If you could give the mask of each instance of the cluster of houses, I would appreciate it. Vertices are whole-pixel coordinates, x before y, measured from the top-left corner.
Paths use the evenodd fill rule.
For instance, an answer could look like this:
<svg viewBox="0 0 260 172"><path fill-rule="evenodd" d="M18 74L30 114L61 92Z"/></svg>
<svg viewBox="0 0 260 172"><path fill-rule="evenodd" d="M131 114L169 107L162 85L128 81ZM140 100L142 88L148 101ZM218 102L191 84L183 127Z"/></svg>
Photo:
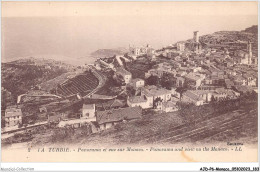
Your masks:
<svg viewBox="0 0 260 172"><path fill-rule="evenodd" d="M135 45L131 46L129 44L129 51L128 56L132 57L132 59L136 60L137 57L143 55L147 55L148 57L152 57L154 55L155 51L154 47L153 49L148 43L146 46L142 46L138 47L134 46Z"/></svg>
<svg viewBox="0 0 260 172"><path fill-rule="evenodd" d="M87 125L90 125L93 133L107 129L112 127L120 122L123 122L137 119L141 118L142 114L142 108L140 107L125 107L122 105L111 104L109 108L102 110L97 110L95 106L99 106L95 104L83 104L82 110L81 113L80 118L70 119L64 119L63 120L61 116L57 117L60 118L56 122L58 127L69 127L76 128ZM117 101L115 99L113 103ZM53 120L49 121L53 123Z"/></svg>
<svg viewBox="0 0 260 172"><path fill-rule="evenodd" d="M247 51L234 51L232 55L227 49L203 48L202 44L199 39L199 33L195 30L193 38L190 42L179 42L175 45L171 45L160 50L155 50L149 45L142 47L138 47L130 46L130 51L129 55L135 60L140 56L147 55L146 57L159 62L145 73L145 78L133 78L131 72L127 71L122 64L118 67L101 59L98 60L98 69L105 66L113 70L115 74L114 77L122 83L122 87L134 89L134 95L127 95L125 103L117 99L113 99L107 108L100 109L98 104L83 104L81 113L79 118L72 119L64 118L62 115L48 114L48 121L58 121L58 127L65 127L67 126L80 127L84 125L91 125L93 132L107 129L120 122L141 118L143 109L150 109L161 112L170 112L177 111L177 102L191 103L197 106L207 104L213 100L218 101L228 99L236 99L243 93L254 90L257 92L257 86L258 79L257 75L258 69L254 65L258 63L256 57L252 55L251 42L248 42ZM17 125L22 122L22 113L20 107L8 107L5 112L5 122L8 127ZM157 76L160 80L165 74L169 75L174 82L171 88L165 88L152 85L146 85L145 80L152 76ZM165 58L164 62L155 59ZM180 91L180 88L185 88L184 91Z"/></svg>

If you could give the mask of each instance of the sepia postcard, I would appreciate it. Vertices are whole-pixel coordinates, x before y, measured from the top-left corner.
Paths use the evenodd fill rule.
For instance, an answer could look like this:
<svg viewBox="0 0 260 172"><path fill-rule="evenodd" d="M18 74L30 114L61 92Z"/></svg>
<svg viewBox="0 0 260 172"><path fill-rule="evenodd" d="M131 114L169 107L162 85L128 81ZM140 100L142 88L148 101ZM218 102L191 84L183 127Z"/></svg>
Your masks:
<svg viewBox="0 0 260 172"><path fill-rule="evenodd" d="M192 1L174 2L146 1L74 2L70 1L26 2L7 2L2 2L1 34L1 154L2 162L258 162L258 1L253 1ZM259 171L258 167L248 170Z"/></svg>

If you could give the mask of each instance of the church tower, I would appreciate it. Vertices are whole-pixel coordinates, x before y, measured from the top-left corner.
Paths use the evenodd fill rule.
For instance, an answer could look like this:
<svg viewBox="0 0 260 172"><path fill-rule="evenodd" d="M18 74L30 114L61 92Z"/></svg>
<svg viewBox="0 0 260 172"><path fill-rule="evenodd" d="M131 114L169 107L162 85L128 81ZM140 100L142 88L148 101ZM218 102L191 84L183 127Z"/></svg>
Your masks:
<svg viewBox="0 0 260 172"><path fill-rule="evenodd" d="M194 32L193 38L194 42L199 43L199 33L198 32L200 31L194 31L193 34Z"/></svg>

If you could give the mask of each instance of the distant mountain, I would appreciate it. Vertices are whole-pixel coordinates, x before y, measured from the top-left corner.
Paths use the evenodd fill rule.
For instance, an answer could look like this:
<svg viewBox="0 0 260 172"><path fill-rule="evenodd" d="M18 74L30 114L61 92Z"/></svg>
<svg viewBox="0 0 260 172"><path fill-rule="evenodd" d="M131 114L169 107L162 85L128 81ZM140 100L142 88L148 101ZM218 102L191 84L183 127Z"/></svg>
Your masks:
<svg viewBox="0 0 260 172"><path fill-rule="evenodd" d="M258 34L258 26L256 25L254 25L250 27L245 29L244 32L250 32L248 33Z"/></svg>
<svg viewBox="0 0 260 172"><path fill-rule="evenodd" d="M71 57L59 55L49 54L44 55L40 54L38 54L31 56L19 57L15 57L8 59L2 58L2 62L6 63L9 62L13 62L18 61L16 62L28 61L28 59L33 61L37 62L37 58L39 62L44 61L53 61L60 62L72 65L79 66L77 65L82 65L82 60L84 63L88 60L75 57Z"/></svg>
<svg viewBox="0 0 260 172"><path fill-rule="evenodd" d="M200 37L200 41L205 43L214 44L219 44L231 42L238 42L236 41L246 42L250 40L251 42L256 43L257 43L257 34L248 32L240 31L220 31L212 34L204 35Z"/></svg>
<svg viewBox="0 0 260 172"><path fill-rule="evenodd" d="M115 55L122 55L128 52L128 49L121 47L114 49L100 49L96 51L91 53L91 56L96 57L111 57Z"/></svg>
<svg viewBox="0 0 260 172"><path fill-rule="evenodd" d="M250 41L252 42L252 47L253 55L257 55L258 53L258 34L257 30L258 26L256 25L253 26L245 29L246 30L238 31L219 31L212 34L211 34L200 36L200 42L205 43L203 44L219 45L236 43L241 45L242 47L242 44L245 50L246 48L247 42Z"/></svg>
<svg viewBox="0 0 260 172"><path fill-rule="evenodd" d="M29 57L27 58L23 58L8 62L4 63L6 64L23 65L33 65L38 66L53 67L66 68L68 70L72 70L76 67L75 66L64 61L60 61L52 59L41 58L37 57Z"/></svg>
<svg viewBox="0 0 260 172"><path fill-rule="evenodd" d="M200 36L200 42L208 44L219 44L233 42L239 42L237 41L244 42L250 41L254 44L257 45L258 39L258 26L256 25L254 25L250 27L240 31L218 31L211 34L203 35ZM177 42L188 43L194 41L192 40L194 39L189 39L185 41L179 41Z"/></svg>

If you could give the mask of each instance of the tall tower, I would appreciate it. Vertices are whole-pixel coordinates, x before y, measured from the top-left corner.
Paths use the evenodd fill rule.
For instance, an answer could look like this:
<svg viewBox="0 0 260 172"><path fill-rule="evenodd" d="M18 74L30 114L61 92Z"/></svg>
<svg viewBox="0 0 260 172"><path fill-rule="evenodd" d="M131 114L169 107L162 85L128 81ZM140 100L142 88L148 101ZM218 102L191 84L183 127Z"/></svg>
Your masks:
<svg viewBox="0 0 260 172"><path fill-rule="evenodd" d="M249 40L247 46L247 48L249 57L248 58L248 64L251 64L252 62L252 44Z"/></svg>
<svg viewBox="0 0 260 172"><path fill-rule="evenodd" d="M193 38L194 42L199 43L199 33L198 32L200 31L194 31L193 34L194 32Z"/></svg>

